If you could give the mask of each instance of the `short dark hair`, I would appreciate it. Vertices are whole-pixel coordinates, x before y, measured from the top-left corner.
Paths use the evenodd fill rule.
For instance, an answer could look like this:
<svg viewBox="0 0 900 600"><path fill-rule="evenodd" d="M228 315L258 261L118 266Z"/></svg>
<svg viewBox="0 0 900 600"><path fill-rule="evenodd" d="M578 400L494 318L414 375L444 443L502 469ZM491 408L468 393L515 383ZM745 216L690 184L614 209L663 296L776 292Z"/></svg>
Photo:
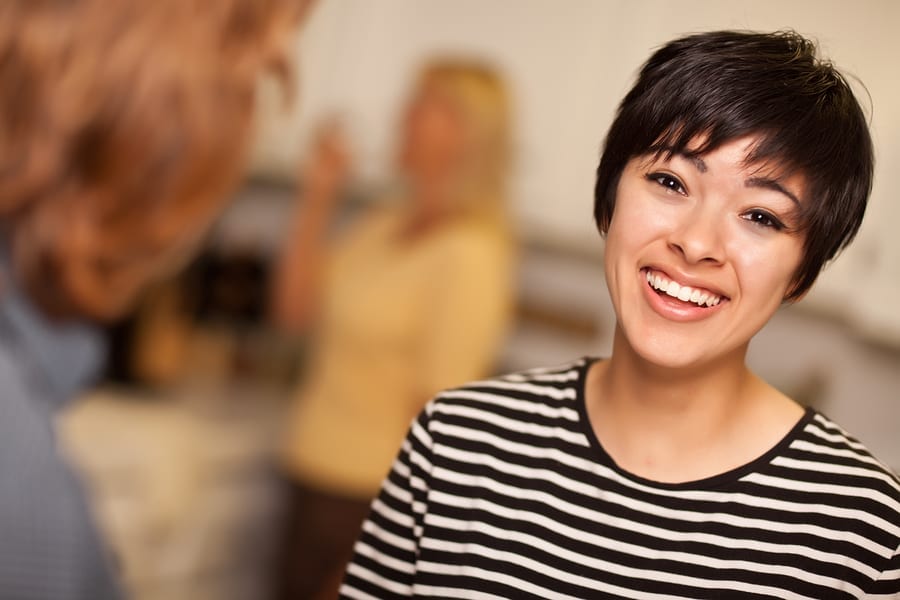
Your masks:
<svg viewBox="0 0 900 600"><path fill-rule="evenodd" d="M658 49L642 67L637 81L623 100L608 133L597 172L594 213L601 235L607 232L614 211L618 181L627 162L634 157L657 153L702 155L732 140L749 135L760 135L760 141L747 158L750 163L770 161L779 162L786 173L799 172L805 177L806 185L800 218L805 235L803 256L785 301L799 298L812 286L823 266L850 243L860 227L872 185L874 153L865 115L847 82L831 63L818 58L815 43L792 31L765 33L738 31L716 31L681 37ZM701 147L687 147L701 139Z"/></svg>

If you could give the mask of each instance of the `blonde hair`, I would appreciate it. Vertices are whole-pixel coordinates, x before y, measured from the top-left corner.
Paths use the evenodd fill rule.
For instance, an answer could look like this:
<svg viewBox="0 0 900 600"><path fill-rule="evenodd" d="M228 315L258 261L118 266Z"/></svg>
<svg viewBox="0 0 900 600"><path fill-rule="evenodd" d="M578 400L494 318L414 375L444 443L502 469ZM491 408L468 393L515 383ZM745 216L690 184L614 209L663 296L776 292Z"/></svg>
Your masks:
<svg viewBox="0 0 900 600"><path fill-rule="evenodd" d="M422 68L418 78L417 89L433 86L450 99L460 111L469 137L469 142L464 162L461 166L459 177L461 201L467 210L505 219L506 183L510 159L511 141L511 103L505 82L497 71L483 62L462 58L439 58L431 61Z"/></svg>
<svg viewBox="0 0 900 600"><path fill-rule="evenodd" d="M106 319L120 314L146 282L162 272L195 243L241 175L251 125L257 79L263 71L287 74L282 48L308 2L300 0L5 0L0 8L0 224L10 248L14 271L34 301L48 314Z"/></svg>

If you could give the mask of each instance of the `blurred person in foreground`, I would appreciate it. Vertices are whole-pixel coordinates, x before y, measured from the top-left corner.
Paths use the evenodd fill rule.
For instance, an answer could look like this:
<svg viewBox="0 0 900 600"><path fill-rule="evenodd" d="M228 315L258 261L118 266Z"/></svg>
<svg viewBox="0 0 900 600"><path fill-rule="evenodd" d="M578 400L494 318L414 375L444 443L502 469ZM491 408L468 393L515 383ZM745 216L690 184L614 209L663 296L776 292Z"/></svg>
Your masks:
<svg viewBox="0 0 900 600"><path fill-rule="evenodd" d="M466 598L791 599L796 600L900 598L900 480L843 429L818 411L800 405L753 374L744 362L750 341L782 304L796 302L808 292L824 265L852 240L861 223L872 184L873 148L865 117L849 85L832 64L817 57L815 44L797 34L716 31L679 38L662 46L645 63L609 129L597 171L593 214L605 241L604 267L616 319L612 354L607 359L581 358L566 364L475 383L436 396L413 425L364 527L340 595L347 598Z"/></svg>
<svg viewBox="0 0 900 600"><path fill-rule="evenodd" d="M171 271L192 249L240 177L251 128L256 82L264 71L284 72L283 52L306 7L303 0L7 0L0 5L0 391L0 597L12 600L103 600L121 596L121 588L79 482L58 450L52 426L55 412L89 382L102 362L103 344L93 324L121 316L148 282Z"/></svg>
<svg viewBox="0 0 900 600"><path fill-rule="evenodd" d="M285 466L292 485L291 518L284 585L286 598L334 597L358 530L410 422L434 392L491 371L511 316L514 245L505 209L510 120L506 89L497 74L479 63L456 59L433 61L421 71L403 122L398 162L403 192L372 207L331 248L325 240L349 166L345 145L334 127L323 130L302 175L303 190L292 233L282 252L273 298L275 315L284 326L297 330L314 327L316 349L289 425L285 448Z"/></svg>

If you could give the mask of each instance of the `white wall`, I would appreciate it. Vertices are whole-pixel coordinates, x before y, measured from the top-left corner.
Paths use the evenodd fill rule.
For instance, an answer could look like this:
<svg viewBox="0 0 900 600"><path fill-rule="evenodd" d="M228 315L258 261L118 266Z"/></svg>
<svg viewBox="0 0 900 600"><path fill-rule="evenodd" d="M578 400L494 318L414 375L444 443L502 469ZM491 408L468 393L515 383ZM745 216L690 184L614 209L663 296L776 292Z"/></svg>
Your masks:
<svg viewBox="0 0 900 600"><path fill-rule="evenodd" d="M819 40L823 50L843 71L861 78L873 100L872 123L878 159L875 187L867 219L857 243L824 276L807 302L812 306L846 317L869 336L900 346L900 310L895 309L900 293L900 237L891 230L900 222L900 206L892 179L900 165L900 83L895 62L900 58L900 3L889 0L846 1L836 0L759 0L755 1L683 0L606 1L592 0L320 0L298 44L301 105L287 114L268 102L260 122L260 141L254 158L257 171L290 173L316 122L327 114L340 114L350 127L363 179L376 179L387 173L395 119L414 69L432 53L457 52L484 57L505 71L517 100L518 158L515 180L514 210L526 233L565 240L576 245L597 245L590 214L593 175L600 144L618 101L630 85L636 69L654 48L679 34L716 28L780 29L790 27Z"/></svg>

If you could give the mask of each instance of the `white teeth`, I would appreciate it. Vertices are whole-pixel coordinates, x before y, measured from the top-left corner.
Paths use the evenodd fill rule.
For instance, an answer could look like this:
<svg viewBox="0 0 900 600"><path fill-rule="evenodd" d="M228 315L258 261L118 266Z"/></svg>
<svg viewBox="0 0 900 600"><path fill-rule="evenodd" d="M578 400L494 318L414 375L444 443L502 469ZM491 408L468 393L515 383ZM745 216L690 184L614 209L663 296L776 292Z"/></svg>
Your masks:
<svg viewBox="0 0 900 600"><path fill-rule="evenodd" d="M676 282L667 279L656 273L646 271L646 277L647 281L653 288L673 297L685 302L689 301L698 305L710 307L715 306L721 302L721 297L709 292L681 285Z"/></svg>

